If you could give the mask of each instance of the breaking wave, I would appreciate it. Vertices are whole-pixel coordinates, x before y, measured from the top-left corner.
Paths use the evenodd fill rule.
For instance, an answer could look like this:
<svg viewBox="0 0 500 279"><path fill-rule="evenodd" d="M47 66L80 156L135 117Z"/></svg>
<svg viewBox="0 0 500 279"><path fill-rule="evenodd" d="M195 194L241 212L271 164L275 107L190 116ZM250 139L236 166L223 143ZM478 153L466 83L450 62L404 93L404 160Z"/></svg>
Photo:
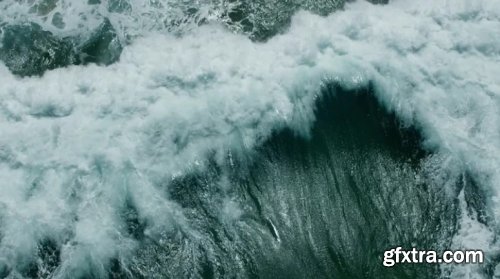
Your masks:
<svg viewBox="0 0 500 279"><path fill-rule="evenodd" d="M227 277L410 278L451 277L487 278L500 274L498 244L500 165L500 39L491 34L500 29L500 2L492 0L456 2L398 0L382 6L364 2L309 5L298 1L282 13L283 2L261 6L229 1L199 3L196 9L184 1L151 1L141 6L139 1L100 1L85 3L10 1L1 1L0 98L0 277L86 278L125 277ZM379 265L382 251L396 245L417 246L426 249L483 249L487 258L486 265L450 266L404 266L388 270ZM284 15L273 21L271 14ZM178 28L182 21L190 28Z"/></svg>

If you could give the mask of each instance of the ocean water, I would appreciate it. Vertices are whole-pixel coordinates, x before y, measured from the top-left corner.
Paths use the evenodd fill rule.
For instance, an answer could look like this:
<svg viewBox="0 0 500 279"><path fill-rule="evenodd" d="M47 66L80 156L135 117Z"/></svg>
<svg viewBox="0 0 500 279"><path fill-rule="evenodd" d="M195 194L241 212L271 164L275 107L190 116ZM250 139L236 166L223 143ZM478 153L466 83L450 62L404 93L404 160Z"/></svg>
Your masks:
<svg viewBox="0 0 500 279"><path fill-rule="evenodd" d="M0 278L500 278L499 228L500 204L500 1L492 0L352 1L250 1L110 0L68 1L0 0ZM397 246L427 250L483 249L485 264L458 265L402 264L389 269L382 265L383 251Z"/></svg>

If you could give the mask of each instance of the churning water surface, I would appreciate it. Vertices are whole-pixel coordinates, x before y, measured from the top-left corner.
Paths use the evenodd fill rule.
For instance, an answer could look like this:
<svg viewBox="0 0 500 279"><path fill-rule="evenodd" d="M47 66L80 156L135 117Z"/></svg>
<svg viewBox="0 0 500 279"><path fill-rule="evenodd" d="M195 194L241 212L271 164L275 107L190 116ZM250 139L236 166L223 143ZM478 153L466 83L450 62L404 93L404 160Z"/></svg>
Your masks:
<svg viewBox="0 0 500 279"><path fill-rule="evenodd" d="M499 233L500 199L500 2L496 0L459 1L437 0L394 0L387 3L295 0L251 1L239 0L100 0L78 1L48 0L0 0L0 278L485 278L500 277ZM382 265L383 251L397 246L442 251L448 249L483 249L487 261L480 265L398 265L389 269Z"/></svg>

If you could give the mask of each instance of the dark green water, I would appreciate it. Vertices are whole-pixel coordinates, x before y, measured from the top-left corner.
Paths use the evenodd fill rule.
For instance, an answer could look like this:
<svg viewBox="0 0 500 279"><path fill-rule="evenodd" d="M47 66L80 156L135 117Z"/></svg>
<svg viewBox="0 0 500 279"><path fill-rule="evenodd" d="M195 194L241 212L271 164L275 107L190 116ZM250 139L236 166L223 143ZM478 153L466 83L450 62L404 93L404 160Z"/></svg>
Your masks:
<svg viewBox="0 0 500 279"><path fill-rule="evenodd" d="M91 63L95 63L101 65L108 65L117 61L122 50L122 45L118 39L115 31L108 20L106 20L89 36L84 38L76 37L65 37L57 36L48 31L42 29L40 25L34 23L19 25L9 25L0 29L1 46L0 49L0 58L10 70L13 73L20 76L26 76L41 75L48 70L74 65L83 65Z"/></svg>
<svg viewBox="0 0 500 279"><path fill-rule="evenodd" d="M199 235L195 236L181 231L164 237L161 244L144 239L131 269L133 277L156 278L168 277L217 278L425 278L438 277L440 273L438 265L412 265L406 264L388 268L382 266L383 251L398 246L440 250L446 246L455 231L457 213L455 200L438 185L434 185L426 174L425 162L433 154L420 148L420 135L414 128L404 128L398 120L379 105L369 89L358 92L347 92L330 88L337 94L328 94L317 104L317 119L309 140L299 137L289 130L278 132L254 153L251 162L234 159L224 167L213 166L207 173L189 176L179 180L171 188L169 195L183 207L191 226ZM235 221L222 218L221 209L228 198L241 207L243 215ZM222 182L231 184L229 188L220 187Z"/></svg>

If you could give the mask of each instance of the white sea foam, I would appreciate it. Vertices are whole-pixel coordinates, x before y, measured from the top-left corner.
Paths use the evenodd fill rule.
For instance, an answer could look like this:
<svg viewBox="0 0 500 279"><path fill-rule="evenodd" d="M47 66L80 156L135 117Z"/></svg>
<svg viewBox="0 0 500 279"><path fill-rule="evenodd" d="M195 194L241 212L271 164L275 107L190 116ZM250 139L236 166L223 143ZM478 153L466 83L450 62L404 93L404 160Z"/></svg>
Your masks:
<svg viewBox="0 0 500 279"><path fill-rule="evenodd" d="M224 21L223 15L232 10L239 2L229 3L217 0L199 0L195 1L161 0L150 1L138 0L73 1L51 0L43 0L39 1L0 1L0 23L15 24L23 24L29 22L34 22L42 26L43 28L60 36L77 36L85 40L106 18L111 22L121 41L125 42L132 38L152 30L165 33L169 31L180 32L194 28L201 22Z"/></svg>
<svg viewBox="0 0 500 279"><path fill-rule="evenodd" d="M496 253L495 237L500 213L500 38L497 34L500 29L500 2L494 0L454 3L447 1L412 1L400 0L383 7L361 2L350 4L342 11L325 18L302 12L296 15L289 30L265 43L254 43L219 26L204 26L180 37L149 32L126 47L119 62L108 67L76 66L47 72L43 77L19 78L11 75L6 67L0 65L0 263L13 267L22 265L30 259L39 240L49 237L63 245L61 274L91 267L104 273L103 263L116 256L125 262L135 243L127 234L120 213L128 201L135 205L141 219L148 221L147 234L154 236L175 227L189 231L180 209L166 197L164 189L172 178L197 168L202 168L207 155L215 154L216 160L222 160L228 150L246 152L260 143L275 130L287 126L294 128L299 134L306 135L314 119L313 105L325 82L337 82L345 88L363 87L372 82L381 101L403 119L422 128L427 140L426 144L473 174L490 198L488 204L495 220L489 228L465 214L458 233L453 242L456 248L484 249L488 253ZM476 273L464 267L453 271L456 276Z"/></svg>

